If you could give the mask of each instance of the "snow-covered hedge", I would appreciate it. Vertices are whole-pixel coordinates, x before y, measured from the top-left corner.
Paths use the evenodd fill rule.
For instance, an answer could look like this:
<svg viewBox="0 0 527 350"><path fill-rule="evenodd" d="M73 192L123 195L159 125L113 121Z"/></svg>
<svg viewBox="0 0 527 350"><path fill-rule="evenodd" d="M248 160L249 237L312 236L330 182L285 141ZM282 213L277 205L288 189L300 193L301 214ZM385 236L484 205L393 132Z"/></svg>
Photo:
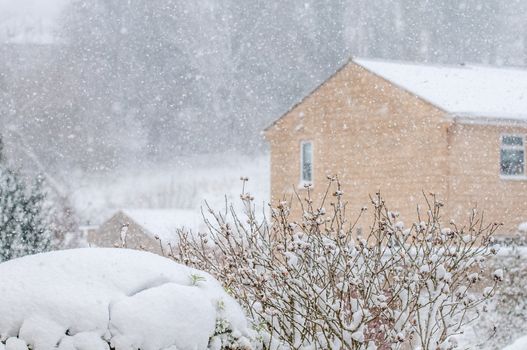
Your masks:
<svg viewBox="0 0 527 350"><path fill-rule="evenodd" d="M16 259L0 264L0 349L15 350L36 349L88 350L127 349L155 350L164 349L192 350L225 348L234 349L250 349L249 334L244 313L240 307L224 290L218 282L207 273L180 265L170 260L150 253L121 249L77 249L39 254Z"/></svg>

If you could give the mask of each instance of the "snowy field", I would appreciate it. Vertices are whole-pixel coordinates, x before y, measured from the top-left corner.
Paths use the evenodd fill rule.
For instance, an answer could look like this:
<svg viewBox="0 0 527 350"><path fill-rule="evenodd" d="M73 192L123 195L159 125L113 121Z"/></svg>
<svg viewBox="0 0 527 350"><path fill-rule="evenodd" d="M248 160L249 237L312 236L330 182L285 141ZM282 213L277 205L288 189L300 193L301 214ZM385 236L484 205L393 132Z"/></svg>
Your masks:
<svg viewBox="0 0 527 350"><path fill-rule="evenodd" d="M212 208L219 210L224 208L226 197L229 203L239 204L239 196L242 190L241 176L249 177L249 181L246 190L255 197L255 203L260 206L269 201L270 195L269 160L267 154L251 157L228 154L214 156L183 158L171 166L157 167L139 167L96 176L77 176L72 182L72 199L82 224L99 224L120 209L189 209L199 212L206 200Z"/></svg>

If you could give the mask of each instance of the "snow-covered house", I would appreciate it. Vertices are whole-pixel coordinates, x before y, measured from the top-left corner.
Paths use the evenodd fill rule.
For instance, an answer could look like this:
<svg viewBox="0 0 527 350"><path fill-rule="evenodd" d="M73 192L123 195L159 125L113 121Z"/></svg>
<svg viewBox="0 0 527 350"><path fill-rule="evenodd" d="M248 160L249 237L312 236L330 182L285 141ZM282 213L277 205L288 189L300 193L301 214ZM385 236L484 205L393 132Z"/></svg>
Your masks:
<svg viewBox="0 0 527 350"><path fill-rule="evenodd" d="M271 146L271 198L278 201L296 189L302 193L304 183L312 183L314 193L320 195L326 188L326 175L339 175L351 209L356 213L365 205L369 204L369 196L380 190L389 206L400 213L408 221L416 220L416 205L423 202L423 191L436 193L446 204L442 217L463 222L471 208L475 206L484 211L487 220L504 222L503 233L515 232L518 224L527 220L527 181L525 148L527 140L527 70L474 65L445 66L367 59L351 59L333 75L266 129L265 134Z"/></svg>
<svg viewBox="0 0 527 350"><path fill-rule="evenodd" d="M138 249L150 251L156 253L161 253L160 243L163 243L164 250L169 243L173 243L177 241L178 237L177 230L181 229L195 232L202 228L201 224L203 220L200 213L192 210L170 209L124 209L118 211L106 221L95 231L88 232L88 242L91 246L102 247L120 247L125 246L132 249Z"/></svg>

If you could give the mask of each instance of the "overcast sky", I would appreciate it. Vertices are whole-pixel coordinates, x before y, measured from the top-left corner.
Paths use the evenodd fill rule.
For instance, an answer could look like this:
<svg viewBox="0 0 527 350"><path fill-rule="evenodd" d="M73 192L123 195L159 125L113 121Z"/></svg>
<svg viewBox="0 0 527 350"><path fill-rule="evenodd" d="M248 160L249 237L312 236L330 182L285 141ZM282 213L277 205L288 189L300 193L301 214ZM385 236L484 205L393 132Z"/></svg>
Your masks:
<svg viewBox="0 0 527 350"><path fill-rule="evenodd" d="M68 0L0 0L0 19L5 20L11 20L15 18L34 17L53 20L57 15L64 4Z"/></svg>

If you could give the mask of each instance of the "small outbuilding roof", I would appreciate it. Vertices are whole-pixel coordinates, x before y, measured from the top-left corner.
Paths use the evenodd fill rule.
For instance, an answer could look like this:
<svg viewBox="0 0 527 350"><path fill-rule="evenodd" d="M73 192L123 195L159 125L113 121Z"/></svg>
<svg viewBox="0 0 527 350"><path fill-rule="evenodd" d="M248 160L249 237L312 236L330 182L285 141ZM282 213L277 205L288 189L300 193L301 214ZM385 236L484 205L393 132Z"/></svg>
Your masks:
<svg viewBox="0 0 527 350"><path fill-rule="evenodd" d="M173 242L176 237L177 229L183 229L190 230L194 232L198 231L203 220L202 216L198 211L179 209L124 209L120 211L146 230L152 235L157 235L163 242Z"/></svg>
<svg viewBox="0 0 527 350"><path fill-rule="evenodd" d="M527 120L527 69L501 67L478 65L443 65L412 63L407 62L357 58L352 61L373 73L429 102L455 116L480 117Z"/></svg>

